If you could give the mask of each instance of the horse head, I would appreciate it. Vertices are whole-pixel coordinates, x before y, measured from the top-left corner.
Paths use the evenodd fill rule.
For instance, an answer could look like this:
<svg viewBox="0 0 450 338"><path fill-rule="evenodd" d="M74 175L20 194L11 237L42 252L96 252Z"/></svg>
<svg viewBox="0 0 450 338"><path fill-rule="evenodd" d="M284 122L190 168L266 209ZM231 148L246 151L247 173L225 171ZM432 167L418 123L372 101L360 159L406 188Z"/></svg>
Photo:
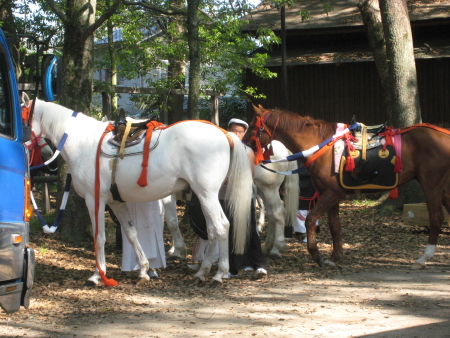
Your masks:
<svg viewBox="0 0 450 338"><path fill-rule="evenodd" d="M262 148L266 148L267 152L267 147L271 142L273 138L273 133L274 129L267 126L266 124L267 118L270 114L270 110L264 109L263 105L257 105L259 106L252 105L255 112L255 114L250 124L249 125L248 132L244 135L243 142L252 148L255 153L255 161L257 164L264 159Z"/></svg>

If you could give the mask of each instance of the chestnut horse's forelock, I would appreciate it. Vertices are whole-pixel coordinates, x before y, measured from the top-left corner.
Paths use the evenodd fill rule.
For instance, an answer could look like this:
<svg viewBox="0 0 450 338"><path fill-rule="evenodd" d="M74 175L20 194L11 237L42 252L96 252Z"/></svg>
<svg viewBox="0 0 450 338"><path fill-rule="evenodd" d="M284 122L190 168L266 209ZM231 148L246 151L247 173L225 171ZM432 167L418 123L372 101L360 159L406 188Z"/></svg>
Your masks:
<svg viewBox="0 0 450 338"><path fill-rule="evenodd" d="M302 116L298 114L278 109L273 110L269 111L266 121L263 122L272 128L276 126L276 129L280 129L285 131L289 133L300 133L306 131L310 127L315 125L318 129L318 138L323 140L328 138L332 136L336 131L336 124L330 123L322 120L314 119L309 116ZM271 131L276 133L276 131Z"/></svg>

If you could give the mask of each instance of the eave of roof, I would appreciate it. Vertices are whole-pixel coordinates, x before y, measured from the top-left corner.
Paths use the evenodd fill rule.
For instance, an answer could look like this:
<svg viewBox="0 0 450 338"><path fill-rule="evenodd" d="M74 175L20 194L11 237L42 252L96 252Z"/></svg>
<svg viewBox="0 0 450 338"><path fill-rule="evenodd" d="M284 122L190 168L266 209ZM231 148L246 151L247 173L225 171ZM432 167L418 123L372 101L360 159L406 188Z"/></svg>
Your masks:
<svg viewBox="0 0 450 338"><path fill-rule="evenodd" d="M357 4L358 0L331 0L330 3L333 8L332 12L326 13L322 10L323 1L319 0L306 0L304 1L299 1L291 7L286 7L285 23L287 31L297 30L297 34L309 34L308 30L349 29L354 29L359 30L364 28L360 13ZM407 2L410 10L410 19L413 24L433 19L436 23L440 20L447 21L450 19L450 0L413 0ZM267 1L258 6L255 10L242 19L249 22L242 27L242 32L255 32L260 28L267 28L277 31L281 30L280 10L272 8L269 1ZM302 22L299 12L307 8L311 15L307 21Z"/></svg>

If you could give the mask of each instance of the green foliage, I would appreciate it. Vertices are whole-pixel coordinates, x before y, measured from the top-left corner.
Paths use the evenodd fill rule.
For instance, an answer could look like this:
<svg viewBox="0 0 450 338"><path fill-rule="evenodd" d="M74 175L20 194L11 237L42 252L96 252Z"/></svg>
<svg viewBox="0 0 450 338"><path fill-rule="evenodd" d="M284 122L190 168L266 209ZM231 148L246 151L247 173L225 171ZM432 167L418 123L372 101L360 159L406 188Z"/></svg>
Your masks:
<svg viewBox="0 0 450 338"><path fill-rule="evenodd" d="M165 73L161 79L155 70L160 69L166 70L168 65L166 60L170 63L177 61L183 62L188 66L188 49L185 30L185 18L163 15L133 6L111 18L114 27L121 27L121 40L116 42L116 47L119 77L126 79L143 78L146 87L153 87L160 90L160 94L154 95L134 95L131 100L135 103L135 107L144 111L144 115L158 113L164 104L170 106L168 99L164 92L168 89L184 87L185 80L183 76L170 77ZM244 21L239 19L251 9L245 1L241 1L239 6L232 9L228 3L209 1L204 3L202 10L209 15L201 15L202 23L199 28L202 55L201 90L210 90L235 96L241 96L248 91L241 85L245 69L250 68L257 75L267 79L277 75L268 70L265 66L268 54L251 54L259 45L268 43L279 42L279 38L269 30L261 31L259 41L248 35L241 33L240 28ZM109 55L105 48L102 58L95 65L99 68L108 69L110 64ZM162 8L169 8L175 1L151 3ZM98 38L107 36L103 27L98 33Z"/></svg>
<svg viewBox="0 0 450 338"><path fill-rule="evenodd" d="M245 120L247 119L247 102L245 99L238 97L219 97L219 125L226 130L228 121L232 118L239 118ZM210 103L209 99L203 98L199 100L199 107L200 119L205 120L211 121Z"/></svg>

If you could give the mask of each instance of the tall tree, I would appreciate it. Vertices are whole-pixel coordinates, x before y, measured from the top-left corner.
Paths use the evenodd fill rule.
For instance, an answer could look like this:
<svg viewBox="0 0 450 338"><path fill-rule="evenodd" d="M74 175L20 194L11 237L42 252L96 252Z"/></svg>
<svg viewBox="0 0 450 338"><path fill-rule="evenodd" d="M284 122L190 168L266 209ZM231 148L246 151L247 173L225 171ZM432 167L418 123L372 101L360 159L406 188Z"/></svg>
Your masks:
<svg viewBox="0 0 450 338"><path fill-rule="evenodd" d="M199 119L198 103L200 88L200 72L201 60L199 34L199 13L198 13L200 2L199 0L188 0L187 13L188 29L189 59L190 63L189 74L189 84L190 94L188 98L188 115L190 119Z"/></svg>
<svg viewBox="0 0 450 338"><path fill-rule="evenodd" d="M60 101L62 105L89 115L91 110L93 75L93 56L94 32L116 11L123 0L114 0L109 9L103 12L101 16L96 19L96 10L97 2L93 0L70 0L63 3L52 0L45 0L45 2L62 23L64 28L63 57L63 93ZM68 240L80 243L85 237L91 223L84 199L77 195L72 187L64 219L61 225L62 234ZM68 169L64 162L60 160L59 183L59 191L62 192L64 187L66 174Z"/></svg>
<svg viewBox="0 0 450 338"><path fill-rule="evenodd" d="M366 29L374 58L381 80L388 113L388 121L396 127L404 127L421 122L421 115L413 45L413 39L407 4L405 0L360 0L359 6ZM380 206L381 213L388 213L395 209L402 207L404 203L413 203L422 200L423 196L419 185L415 181L407 184L399 189L399 198L395 200L388 200Z"/></svg>

